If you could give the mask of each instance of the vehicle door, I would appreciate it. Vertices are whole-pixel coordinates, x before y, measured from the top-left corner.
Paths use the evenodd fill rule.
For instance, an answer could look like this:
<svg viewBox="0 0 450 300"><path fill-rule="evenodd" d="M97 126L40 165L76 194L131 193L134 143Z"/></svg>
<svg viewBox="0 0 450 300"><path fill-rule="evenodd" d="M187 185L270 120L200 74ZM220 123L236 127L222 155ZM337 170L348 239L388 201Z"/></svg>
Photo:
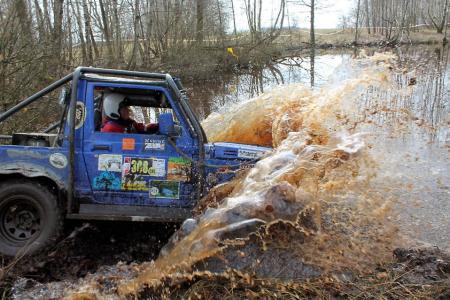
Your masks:
<svg viewBox="0 0 450 300"><path fill-rule="evenodd" d="M164 87L156 86L114 83L113 89L142 89L147 89L152 92L162 95L168 104L163 113L172 113L174 118L182 128L180 135L173 139L174 145L169 142L169 137L161 134L117 133L101 132L101 124L106 120L101 111L104 90L112 88L111 83L103 82L88 82L86 95L87 111L97 116L91 119L91 124L84 127L84 158L89 179L96 203L114 205L174 206L181 207L189 207L193 201L194 179L191 160L197 153L198 149L190 131L186 120L180 112L178 105ZM158 111L145 113L157 120ZM135 121L147 121L145 120L138 120L140 116L134 115Z"/></svg>

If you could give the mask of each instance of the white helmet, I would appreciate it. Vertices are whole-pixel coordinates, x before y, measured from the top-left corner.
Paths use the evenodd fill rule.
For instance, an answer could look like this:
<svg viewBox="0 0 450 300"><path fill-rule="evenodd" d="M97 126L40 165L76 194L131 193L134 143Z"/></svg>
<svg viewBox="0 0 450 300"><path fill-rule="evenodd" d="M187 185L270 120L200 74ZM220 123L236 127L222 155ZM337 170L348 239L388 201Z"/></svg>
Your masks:
<svg viewBox="0 0 450 300"><path fill-rule="evenodd" d="M120 104L125 100L125 96L123 94L113 93L108 93L106 94L105 94L103 106L105 115L111 119L116 120L120 118L120 114L119 110L120 108Z"/></svg>

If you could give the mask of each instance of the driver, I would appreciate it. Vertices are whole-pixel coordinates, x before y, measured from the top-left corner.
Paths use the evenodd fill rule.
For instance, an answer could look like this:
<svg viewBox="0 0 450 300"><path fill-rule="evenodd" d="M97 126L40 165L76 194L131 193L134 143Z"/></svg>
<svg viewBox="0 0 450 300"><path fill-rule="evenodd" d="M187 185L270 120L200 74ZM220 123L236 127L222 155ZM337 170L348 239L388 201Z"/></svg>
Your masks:
<svg viewBox="0 0 450 300"><path fill-rule="evenodd" d="M106 117L101 128L101 132L130 133L157 133L159 127L157 123L143 124L145 123L138 123L130 117L132 111L126 101L127 100L125 96L121 94L115 93L109 93L105 95L104 102L104 112Z"/></svg>

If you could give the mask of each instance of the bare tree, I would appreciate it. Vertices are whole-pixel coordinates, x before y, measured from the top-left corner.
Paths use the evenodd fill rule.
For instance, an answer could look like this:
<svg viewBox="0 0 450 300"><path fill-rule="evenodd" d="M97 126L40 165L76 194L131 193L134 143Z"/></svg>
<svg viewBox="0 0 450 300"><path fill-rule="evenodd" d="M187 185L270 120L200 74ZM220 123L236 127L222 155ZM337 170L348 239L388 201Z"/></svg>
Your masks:
<svg viewBox="0 0 450 300"><path fill-rule="evenodd" d="M99 0L99 5L101 12L101 21L102 19L101 30L102 28L104 38L105 38L107 50L107 58L108 64L111 64L113 57L112 39L111 34L109 20L110 18L108 12L105 8L104 0Z"/></svg>
<svg viewBox="0 0 450 300"><path fill-rule="evenodd" d="M204 30L204 16L203 18L204 9L205 5L204 0L196 0L196 6L197 20L196 33L196 37L197 43L201 43L203 42Z"/></svg>
<svg viewBox="0 0 450 300"><path fill-rule="evenodd" d="M261 16L263 8L263 4L262 0L245 0L245 10L251 41L253 45L258 45L262 43L269 43L275 39L280 33L284 23L286 2L285 0L280 0L278 3L278 10L275 19L269 29L263 31L261 25Z"/></svg>
<svg viewBox="0 0 450 300"><path fill-rule="evenodd" d="M357 3L356 14L355 31L354 45L357 45L358 43L358 26L360 18L360 0L358 0Z"/></svg>
<svg viewBox="0 0 450 300"><path fill-rule="evenodd" d="M236 22L235 12L234 5L234 1L232 0L230 0L231 4L232 15L233 23L233 32L235 36L237 35Z"/></svg>
<svg viewBox="0 0 450 300"><path fill-rule="evenodd" d="M448 20L447 22L448 16L448 0L445 1L444 14L444 24L445 22L444 31L443 45L447 44L448 40L447 39L447 34Z"/></svg>

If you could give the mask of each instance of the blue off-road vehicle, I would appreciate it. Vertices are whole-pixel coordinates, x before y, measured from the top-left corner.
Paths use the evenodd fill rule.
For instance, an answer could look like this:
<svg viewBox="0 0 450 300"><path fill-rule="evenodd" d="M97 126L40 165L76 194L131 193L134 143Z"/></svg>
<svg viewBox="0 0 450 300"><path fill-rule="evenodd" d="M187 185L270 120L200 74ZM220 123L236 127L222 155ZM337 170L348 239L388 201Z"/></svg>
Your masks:
<svg viewBox="0 0 450 300"><path fill-rule="evenodd" d="M59 100L62 107L60 119L41 133L29 133L7 132L2 128L0 151L0 252L5 255L15 255L20 252L30 254L42 248L57 238L65 219L100 220L120 220L162 222L180 222L189 217L196 201L214 185L232 179L235 170L252 164L271 149L257 146L227 143L208 143L205 133L191 108L180 81L166 74L79 67L73 72L1 114L0 123L32 103L60 89ZM134 131L112 132L103 130L105 123L113 114L110 106L106 109L106 95L122 99L130 110L136 123L151 123L153 131Z"/></svg>

